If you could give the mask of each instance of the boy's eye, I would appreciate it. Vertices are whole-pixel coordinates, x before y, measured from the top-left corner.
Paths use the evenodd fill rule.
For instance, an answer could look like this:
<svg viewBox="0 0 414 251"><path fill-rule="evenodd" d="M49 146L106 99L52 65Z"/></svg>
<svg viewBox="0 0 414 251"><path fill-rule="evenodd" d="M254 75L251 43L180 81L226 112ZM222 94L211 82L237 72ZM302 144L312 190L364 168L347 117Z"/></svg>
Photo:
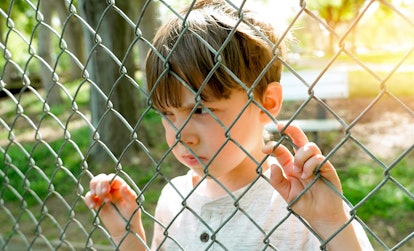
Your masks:
<svg viewBox="0 0 414 251"><path fill-rule="evenodd" d="M194 114L199 114L204 115L208 114L209 109L206 107L197 107L194 112Z"/></svg>
<svg viewBox="0 0 414 251"><path fill-rule="evenodd" d="M157 110L157 113L162 116L170 116L173 114L171 112L162 110L161 112L161 110Z"/></svg>

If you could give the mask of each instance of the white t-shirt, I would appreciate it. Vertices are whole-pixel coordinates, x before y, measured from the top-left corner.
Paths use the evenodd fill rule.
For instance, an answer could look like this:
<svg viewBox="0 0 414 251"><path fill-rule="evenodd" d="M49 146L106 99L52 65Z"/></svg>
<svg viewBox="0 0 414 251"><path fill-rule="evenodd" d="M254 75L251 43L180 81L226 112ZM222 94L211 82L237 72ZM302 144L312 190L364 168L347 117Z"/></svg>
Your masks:
<svg viewBox="0 0 414 251"><path fill-rule="evenodd" d="M305 226L297 217L289 213L286 203L276 190L262 176L250 185L223 197L212 200L198 193L192 183L192 170L185 175L175 178L162 189L154 217L159 221L154 224L154 234L152 244L152 250L184 250L189 251L212 250L248 251L257 250L320 250L320 242ZM373 250L363 229L358 222L353 222L355 228L362 244L366 248L362 250Z"/></svg>

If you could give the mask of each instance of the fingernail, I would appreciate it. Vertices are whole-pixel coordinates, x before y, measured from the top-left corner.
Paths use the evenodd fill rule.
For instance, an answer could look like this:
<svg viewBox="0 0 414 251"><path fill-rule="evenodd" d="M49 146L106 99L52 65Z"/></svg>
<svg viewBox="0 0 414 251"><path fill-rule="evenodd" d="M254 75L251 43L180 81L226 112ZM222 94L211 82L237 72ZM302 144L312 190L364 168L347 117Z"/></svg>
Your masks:
<svg viewBox="0 0 414 251"><path fill-rule="evenodd" d="M267 153L269 152L269 153L274 150L275 146L275 142L271 141L269 142L267 142L264 147L263 150L266 154Z"/></svg>
<svg viewBox="0 0 414 251"><path fill-rule="evenodd" d="M101 189L101 194L106 194L108 188L106 187L108 186L102 186Z"/></svg>
<svg viewBox="0 0 414 251"><path fill-rule="evenodd" d="M299 167L295 166L294 167L293 166L294 172L299 173L301 172L301 169Z"/></svg>

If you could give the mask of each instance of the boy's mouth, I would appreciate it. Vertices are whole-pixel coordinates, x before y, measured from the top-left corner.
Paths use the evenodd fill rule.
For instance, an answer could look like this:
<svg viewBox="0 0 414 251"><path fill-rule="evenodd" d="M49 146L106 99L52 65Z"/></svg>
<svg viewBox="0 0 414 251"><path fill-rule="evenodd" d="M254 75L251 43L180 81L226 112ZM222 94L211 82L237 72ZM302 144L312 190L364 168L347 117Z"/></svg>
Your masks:
<svg viewBox="0 0 414 251"><path fill-rule="evenodd" d="M181 158L186 165L191 166L195 166L202 165L202 163L206 163L206 158L199 156L195 157L194 155L189 154L187 155L182 155Z"/></svg>

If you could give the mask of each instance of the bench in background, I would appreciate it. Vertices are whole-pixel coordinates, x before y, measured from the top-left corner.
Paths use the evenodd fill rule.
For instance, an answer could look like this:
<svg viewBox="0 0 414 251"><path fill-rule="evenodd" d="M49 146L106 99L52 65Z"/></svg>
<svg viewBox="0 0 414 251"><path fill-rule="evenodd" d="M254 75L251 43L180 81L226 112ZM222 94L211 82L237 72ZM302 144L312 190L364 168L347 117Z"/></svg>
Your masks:
<svg viewBox="0 0 414 251"><path fill-rule="evenodd" d="M309 98L308 88L319 76L320 72L311 70L303 70L296 73L305 81L303 81L291 72L285 72L283 73L281 82L283 89L284 102L289 101L303 101ZM348 73L345 71L335 70L337 71L326 71L318 81L315 87L313 88L315 96L323 100L343 98L347 98L349 94L348 87ZM318 105L317 113L314 117L307 119L296 119L291 122L300 127L305 132L313 133L314 137L314 141L317 141L317 136L318 132L335 131L342 129L342 124L335 119L328 119L326 116L326 110L320 105ZM278 132L276 125L274 123L270 123L265 126L266 130L273 134ZM286 124L290 120L279 120L279 122Z"/></svg>

